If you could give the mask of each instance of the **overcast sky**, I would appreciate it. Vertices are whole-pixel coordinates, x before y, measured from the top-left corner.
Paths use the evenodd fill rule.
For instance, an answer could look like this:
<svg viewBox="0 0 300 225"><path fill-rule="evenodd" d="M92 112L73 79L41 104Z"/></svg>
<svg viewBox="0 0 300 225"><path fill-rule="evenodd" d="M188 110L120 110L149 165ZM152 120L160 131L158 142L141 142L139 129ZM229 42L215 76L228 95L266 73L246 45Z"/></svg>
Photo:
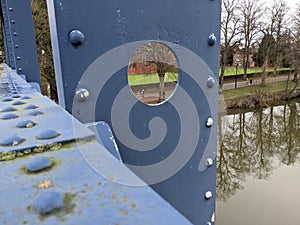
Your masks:
<svg viewBox="0 0 300 225"><path fill-rule="evenodd" d="M297 0L287 0L285 1L289 4L288 5L291 9L296 7L296 3L300 1Z"/></svg>
<svg viewBox="0 0 300 225"><path fill-rule="evenodd" d="M291 17L295 12L296 6L297 8L297 3L300 3L300 0L284 0L286 1L289 8L289 13ZM263 0L260 2L264 2L268 5L272 5L270 4L274 1L272 0Z"/></svg>

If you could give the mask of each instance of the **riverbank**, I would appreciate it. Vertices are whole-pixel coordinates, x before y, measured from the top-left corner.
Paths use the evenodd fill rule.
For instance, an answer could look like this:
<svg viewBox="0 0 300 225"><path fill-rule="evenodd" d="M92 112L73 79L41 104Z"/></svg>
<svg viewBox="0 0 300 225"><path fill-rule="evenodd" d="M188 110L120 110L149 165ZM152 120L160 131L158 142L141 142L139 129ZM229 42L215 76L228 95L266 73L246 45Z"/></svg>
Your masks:
<svg viewBox="0 0 300 225"><path fill-rule="evenodd" d="M290 81L287 86L287 82L283 82L273 83L268 84L264 87L260 86L249 86L237 89L233 89L224 91L219 97L220 100L219 103L220 112L230 111L234 110L243 109L250 109L248 110L264 107L272 106L283 102L287 100L300 98L300 86L295 82Z"/></svg>

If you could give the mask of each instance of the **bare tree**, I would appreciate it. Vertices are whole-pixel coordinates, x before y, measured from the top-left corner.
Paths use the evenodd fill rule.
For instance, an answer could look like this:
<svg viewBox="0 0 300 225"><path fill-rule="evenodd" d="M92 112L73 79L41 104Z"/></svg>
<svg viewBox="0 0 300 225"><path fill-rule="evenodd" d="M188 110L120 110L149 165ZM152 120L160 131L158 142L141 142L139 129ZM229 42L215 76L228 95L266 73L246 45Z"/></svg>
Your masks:
<svg viewBox="0 0 300 225"><path fill-rule="evenodd" d="M271 6L267 8L270 14L271 23L270 26L270 32L273 36L275 40L275 61L274 63L275 75L277 75L277 69L282 66L282 57L283 59L282 53L283 49L282 40L284 35L287 28L287 14L289 10L287 3L285 0L274 0L276 1L272 1Z"/></svg>
<svg viewBox="0 0 300 225"><path fill-rule="evenodd" d="M260 53L263 69L261 74L262 82L262 86L266 85L266 70L269 66L273 66L275 69L275 74L277 74L277 68L282 65L282 49L281 40L283 36L286 23L285 18L288 11L287 3L283 0L276 0L272 2L270 6L266 8L266 16L265 21L263 24L261 32L264 34L261 42L259 51Z"/></svg>
<svg viewBox="0 0 300 225"><path fill-rule="evenodd" d="M261 30L261 22L263 9L262 5L259 0L242 0L239 5L239 12L241 17L240 21L240 25L242 30L243 46L243 57L242 61L244 72L244 79L248 78L247 77L247 72L249 64L249 60L251 52L251 46L253 45Z"/></svg>
<svg viewBox="0 0 300 225"><path fill-rule="evenodd" d="M262 86L265 86L266 84L266 76L267 68L270 67L271 63L273 64L275 60L275 41L273 35L271 34L270 29L267 29L263 31L264 35L259 46L259 48L257 56L259 65L263 66L262 67L261 79L262 81Z"/></svg>
<svg viewBox="0 0 300 225"><path fill-rule="evenodd" d="M297 6L296 12L293 19L293 39L294 39L292 55L292 64L295 70L295 75L294 79L296 82L297 78L297 74L299 73L300 69L300 2Z"/></svg>
<svg viewBox="0 0 300 225"><path fill-rule="evenodd" d="M178 68L176 58L172 50L167 46L161 43L155 42L149 42L138 49L136 53L133 57L133 61L129 63L144 62L146 66L151 66L155 65L156 69L159 79L159 97L158 102L164 101L165 97L165 93L164 82L165 76L167 72L177 72Z"/></svg>
<svg viewBox="0 0 300 225"><path fill-rule="evenodd" d="M222 45L221 58L220 84L220 91L222 91L222 88L224 83L224 79L225 69L227 65L227 60L229 52L230 49L233 48L239 44L240 40L240 35L239 37L240 32L239 21L240 19L237 13L238 0L223 0L222 10L222 14L221 29L223 41Z"/></svg>

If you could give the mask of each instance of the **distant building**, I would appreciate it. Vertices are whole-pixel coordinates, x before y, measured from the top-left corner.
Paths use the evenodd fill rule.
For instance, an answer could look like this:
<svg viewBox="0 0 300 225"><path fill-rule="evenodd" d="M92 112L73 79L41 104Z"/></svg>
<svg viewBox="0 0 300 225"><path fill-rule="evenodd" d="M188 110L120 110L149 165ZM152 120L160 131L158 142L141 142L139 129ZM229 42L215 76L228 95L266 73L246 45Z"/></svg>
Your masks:
<svg viewBox="0 0 300 225"><path fill-rule="evenodd" d="M164 68L165 72L170 71L177 70L178 67L176 58L174 54L171 49L167 46L163 44L156 42L151 42L147 44L138 49L131 59L128 68L128 74L144 74L157 73L158 69L157 67Z"/></svg>
<svg viewBox="0 0 300 225"><path fill-rule="evenodd" d="M131 63L128 68L128 74L145 74L156 73L157 71L157 65L155 63L149 62L138 61Z"/></svg>
<svg viewBox="0 0 300 225"><path fill-rule="evenodd" d="M233 59L232 63L233 62L232 66L236 66L236 63L239 62L239 66L243 66L242 65L243 54L242 49L238 49L234 51L233 55ZM256 62L254 60L254 55L252 52L249 56L248 61L248 67L254 67L256 66Z"/></svg>

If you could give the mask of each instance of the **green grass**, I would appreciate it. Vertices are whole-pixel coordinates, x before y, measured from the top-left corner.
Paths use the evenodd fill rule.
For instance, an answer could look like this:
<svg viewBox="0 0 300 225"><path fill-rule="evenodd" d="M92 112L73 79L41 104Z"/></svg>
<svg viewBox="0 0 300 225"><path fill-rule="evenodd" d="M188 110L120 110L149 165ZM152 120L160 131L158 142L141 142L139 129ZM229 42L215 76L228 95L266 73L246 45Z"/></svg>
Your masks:
<svg viewBox="0 0 300 225"><path fill-rule="evenodd" d="M159 83L159 79L157 73L152 73L154 74L129 74L128 77L128 81L130 86L149 84ZM174 82L178 80L178 73L173 73L169 72L165 78L165 82ZM231 76L236 75L236 67L227 67L225 71L225 76ZM248 68L248 74L262 72L262 68ZM237 71L237 74L243 74L243 68L239 67ZM279 68L278 71L289 70L292 68ZM274 68L269 68L268 67L267 72L271 72L274 71Z"/></svg>
<svg viewBox="0 0 300 225"><path fill-rule="evenodd" d="M130 86L140 85L147 84L159 83L159 81L158 74L156 73L152 74L132 74L128 75L128 82ZM178 73L172 73L170 72L166 74L165 78L165 82L174 82L178 80Z"/></svg>
<svg viewBox="0 0 300 225"><path fill-rule="evenodd" d="M261 85L255 86L249 86L241 88L236 89L224 90L223 93L225 99L232 99L241 97L248 96L255 94L255 92L259 90L263 90L270 94L285 91L286 89L286 83L284 80L283 82L271 83L267 84L265 87L259 86ZM289 84L289 90L292 90L295 85L295 82L290 81ZM299 87L298 85L297 90L300 90L300 86Z"/></svg>
<svg viewBox="0 0 300 225"><path fill-rule="evenodd" d="M226 67L224 76L232 76L237 74L240 75L238 74L243 74L244 72L243 68L242 67L238 67L237 71L236 72L236 67ZM263 71L263 70L264 69L256 67L258 68L248 68L247 73L250 74L255 73L259 73ZM289 70L292 68L278 68L277 71ZM274 68L267 68L266 70L267 72L271 72L274 71Z"/></svg>

